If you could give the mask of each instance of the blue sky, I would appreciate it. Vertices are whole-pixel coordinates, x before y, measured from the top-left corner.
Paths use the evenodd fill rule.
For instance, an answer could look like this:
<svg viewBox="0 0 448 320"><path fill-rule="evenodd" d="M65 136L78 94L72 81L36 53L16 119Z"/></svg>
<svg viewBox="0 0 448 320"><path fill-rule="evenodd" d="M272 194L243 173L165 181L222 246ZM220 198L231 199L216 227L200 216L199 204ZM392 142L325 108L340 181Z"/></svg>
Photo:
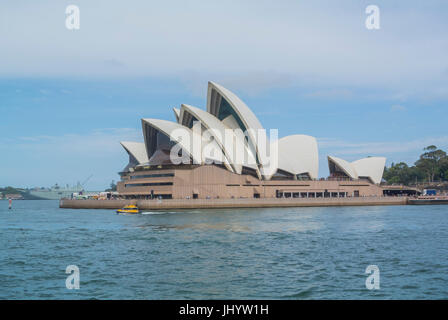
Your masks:
<svg viewBox="0 0 448 320"><path fill-rule="evenodd" d="M10 185L23 187L73 184L93 174L87 189L104 189L127 163L127 156L118 143L123 140L142 140L140 118L147 117L173 120L172 107L185 103L205 108L207 81L213 80L236 92L257 115L265 128L279 128L279 137L295 133L313 135L318 139L320 154L320 176L327 176L326 155L331 154L350 160L367 156L384 155L390 162L405 161L412 164L426 145L434 144L448 151L447 115L448 89L448 4L442 1L408 2L376 1L347 1L337 4L330 1L133 1L131 6L124 1L41 1L34 3L19 1L0 3L0 186ZM374 3L380 8L381 30L370 31L364 27L365 7ZM70 31L65 28L65 6L77 3L81 14L81 30Z"/></svg>

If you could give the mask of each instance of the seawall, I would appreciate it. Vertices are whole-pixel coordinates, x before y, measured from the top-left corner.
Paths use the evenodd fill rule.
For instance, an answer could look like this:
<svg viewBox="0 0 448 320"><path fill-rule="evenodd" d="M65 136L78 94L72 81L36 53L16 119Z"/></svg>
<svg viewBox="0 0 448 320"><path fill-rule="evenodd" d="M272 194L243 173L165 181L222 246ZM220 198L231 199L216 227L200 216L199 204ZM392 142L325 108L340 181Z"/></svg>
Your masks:
<svg viewBox="0 0 448 320"><path fill-rule="evenodd" d="M362 197L356 198L265 198L257 199L253 198L233 199L175 199L153 200L82 200L60 199L60 208L85 209L118 209L130 204L135 204L142 210L190 209L211 208L249 208L272 207L313 207L336 206L366 206L389 205L405 205L409 202L407 197Z"/></svg>

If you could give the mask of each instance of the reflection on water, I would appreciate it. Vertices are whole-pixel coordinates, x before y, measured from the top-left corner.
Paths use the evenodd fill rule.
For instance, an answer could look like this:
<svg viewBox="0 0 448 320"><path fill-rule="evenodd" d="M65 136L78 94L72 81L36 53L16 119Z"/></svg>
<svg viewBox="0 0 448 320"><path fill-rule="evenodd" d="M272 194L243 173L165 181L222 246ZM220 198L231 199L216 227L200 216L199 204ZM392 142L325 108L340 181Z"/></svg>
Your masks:
<svg viewBox="0 0 448 320"><path fill-rule="evenodd" d="M313 216L308 213L303 213L298 216L293 214L288 217L276 217L271 215L271 209L241 209L237 211L234 209L217 209L213 210L200 210L186 211L182 210L176 211L161 211L145 212L145 215L169 215L170 217L161 221L169 223L163 224L144 223L136 227L141 228L151 228L155 230L177 229L218 230L224 230L234 232L291 232L295 231L300 232L316 230L320 229L323 225L321 221L316 221ZM310 209L315 209L316 213L320 211L320 208L307 208ZM188 217L184 219L186 214ZM240 218L244 215L244 219Z"/></svg>
<svg viewBox="0 0 448 320"><path fill-rule="evenodd" d="M144 224L137 227L140 228L151 228L155 230L159 230L176 229L180 230L185 229L190 229L207 230L205 229L214 230L225 230L235 232L247 232L251 230L248 227L244 226L230 225L222 223L211 224L203 223L199 223L195 224L171 225L164 225Z"/></svg>
<svg viewBox="0 0 448 320"><path fill-rule="evenodd" d="M249 209L181 210L146 212L139 215L118 215L112 210L79 210L59 209L57 201L16 201L11 211L0 202L0 298L19 299L27 298L170 299L188 298L195 299L255 298L260 299L333 299L448 298L448 223L446 206L418 206ZM75 263L81 271L81 290L75 292L65 289L65 267ZM381 269L381 291L365 290L365 268L373 263Z"/></svg>

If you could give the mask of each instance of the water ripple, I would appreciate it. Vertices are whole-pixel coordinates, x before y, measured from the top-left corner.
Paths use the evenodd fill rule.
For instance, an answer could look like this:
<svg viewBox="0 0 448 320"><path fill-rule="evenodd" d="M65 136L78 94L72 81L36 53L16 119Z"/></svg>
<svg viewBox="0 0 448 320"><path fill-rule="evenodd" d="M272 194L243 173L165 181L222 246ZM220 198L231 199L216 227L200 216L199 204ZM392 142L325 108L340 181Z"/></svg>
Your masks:
<svg viewBox="0 0 448 320"><path fill-rule="evenodd" d="M113 210L60 210L56 201L15 201L13 213L0 200L0 299L245 299L446 299L448 278L448 222L446 210L429 206L423 208L410 206L374 207L190 210L146 212L142 215L116 215ZM66 266L76 264L80 268L81 290L69 290L65 288ZM366 290L366 267L372 264L380 266L381 289L377 291Z"/></svg>

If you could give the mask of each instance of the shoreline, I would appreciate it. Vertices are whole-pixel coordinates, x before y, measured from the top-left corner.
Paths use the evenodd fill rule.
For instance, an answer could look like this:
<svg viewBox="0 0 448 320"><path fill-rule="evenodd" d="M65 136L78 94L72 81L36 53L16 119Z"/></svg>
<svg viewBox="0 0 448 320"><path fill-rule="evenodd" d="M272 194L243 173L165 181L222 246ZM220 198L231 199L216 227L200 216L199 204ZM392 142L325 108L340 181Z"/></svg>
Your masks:
<svg viewBox="0 0 448 320"><path fill-rule="evenodd" d="M252 198L230 199L174 199L152 200L84 200L61 199L59 203L59 208L76 209L119 209L129 204L137 205L140 210L190 209L194 209L249 208L264 208L287 207L318 207L341 206L354 206L405 205L409 204L408 197L354 197L352 198L266 198L256 199Z"/></svg>

